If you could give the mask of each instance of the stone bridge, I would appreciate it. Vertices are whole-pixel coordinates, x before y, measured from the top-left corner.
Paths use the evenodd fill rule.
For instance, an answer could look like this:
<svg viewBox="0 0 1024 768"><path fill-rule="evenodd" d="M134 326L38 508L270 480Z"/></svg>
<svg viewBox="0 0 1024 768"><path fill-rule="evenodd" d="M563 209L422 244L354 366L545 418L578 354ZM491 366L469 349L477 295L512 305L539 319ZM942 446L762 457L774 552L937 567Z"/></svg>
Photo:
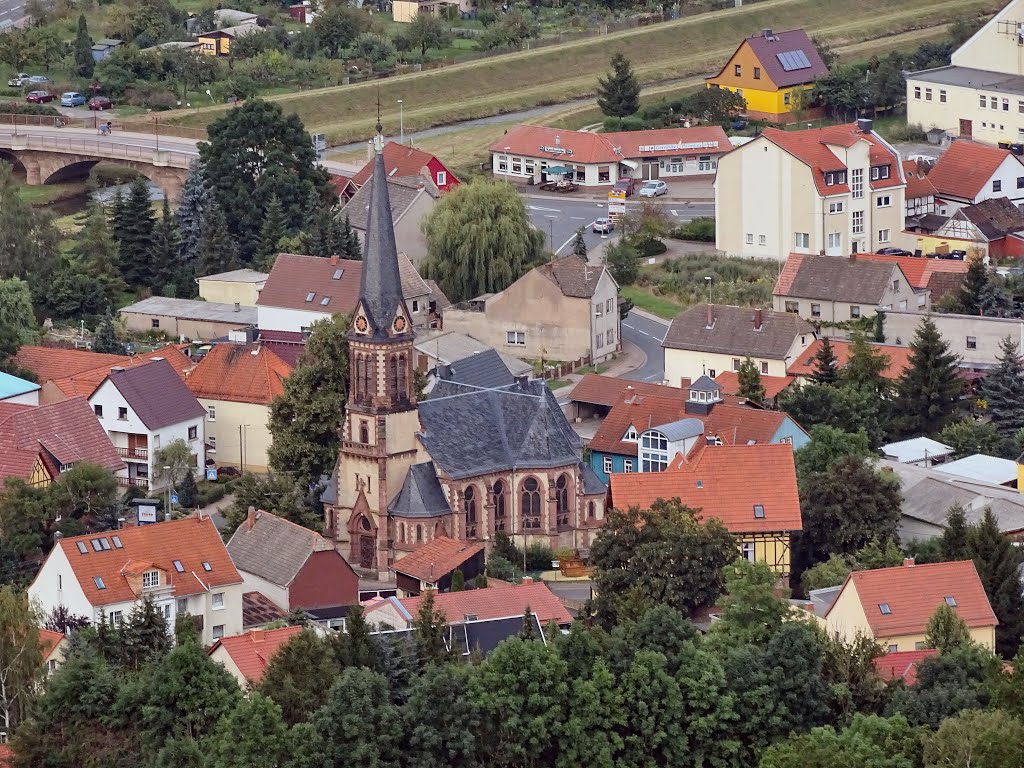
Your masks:
<svg viewBox="0 0 1024 768"><path fill-rule="evenodd" d="M116 130L109 136L101 136L93 129L26 127L15 130L0 129L0 158L12 163L16 169L23 168L28 185L54 183L86 175L98 162L110 162L136 170L162 189L171 201L178 201L190 164L198 155L195 141L173 137L155 137L147 134L121 133Z"/></svg>

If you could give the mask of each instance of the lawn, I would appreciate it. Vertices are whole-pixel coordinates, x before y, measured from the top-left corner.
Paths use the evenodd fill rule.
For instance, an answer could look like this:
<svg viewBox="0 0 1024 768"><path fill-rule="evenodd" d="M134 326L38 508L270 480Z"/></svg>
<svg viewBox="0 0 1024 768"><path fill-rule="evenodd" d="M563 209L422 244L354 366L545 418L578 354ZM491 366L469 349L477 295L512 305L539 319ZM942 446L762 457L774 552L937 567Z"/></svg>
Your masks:
<svg viewBox="0 0 1024 768"><path fill-rule="evenodd" d="M671 320L683 310L683 306L670 298L654 294L650 287L638 285L622 286L620 290L621 297L631 300L636 307L642 309L664 319Z"/></svg>
<svg viewBox="0 0 1024 768"><path fill-rule="evenodd" d="M584 97L594 93L597 77L605 71L609 55L617 50L633 53L634 66L642 82L649 84L691 79L690 86L700 85L701 77L719 67L744 35L762 27L783 28L801 26L839 47L886 38L875 46L891 47L895 34L941 25L960 14L995 10L1000 4L994 0L881 0L872 4L850 4L841 0L765 0L756 4L696 15L675 21L547 47L458 64L440 69L340 87L311 90L274 98L286 111L298 114L309 129L326 133L335 144L364 138L372 132L378 94L382 103L394 105L398 98L405 101L405 128L409 131ZM168 119L199 128L224 112L225 106L182 113ZM397 116L391 108L385 117L390 132Z"/></svg>

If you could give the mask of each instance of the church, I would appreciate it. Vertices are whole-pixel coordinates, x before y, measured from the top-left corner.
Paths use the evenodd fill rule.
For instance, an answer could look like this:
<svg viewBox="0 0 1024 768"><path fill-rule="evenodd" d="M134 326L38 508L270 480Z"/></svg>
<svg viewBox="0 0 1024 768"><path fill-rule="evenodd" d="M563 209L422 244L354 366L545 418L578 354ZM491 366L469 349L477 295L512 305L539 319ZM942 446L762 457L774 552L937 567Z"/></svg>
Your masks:
<svg viewBox="0 0 1024 768"><path fill-rule="evenodd" d="M508 386L492 389L474 388L452 382L441 382L422 403L416 400L413 377L413 329L403 295L383 154L383 139L378 125L361 286L348 335L350 385L333 492L325 497L325 535L334 540L348 560L363 571L384 576L397 560L440 535L492 545L497 531L505 531L520 548L538 541L552 548L587 549L605 517L606 486L582 459L582 445L544 381L521 378Z"/></svg>

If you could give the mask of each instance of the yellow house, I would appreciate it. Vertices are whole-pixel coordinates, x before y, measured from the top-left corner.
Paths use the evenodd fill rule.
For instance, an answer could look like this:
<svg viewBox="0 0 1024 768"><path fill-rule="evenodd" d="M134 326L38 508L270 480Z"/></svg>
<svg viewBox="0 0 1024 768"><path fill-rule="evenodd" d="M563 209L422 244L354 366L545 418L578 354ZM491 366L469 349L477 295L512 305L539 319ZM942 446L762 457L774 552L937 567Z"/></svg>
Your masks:
<svg viewBox="0 0 1024 768"><path fill-rule="evenodd" d="M418 13L428 13L437 16L445 6L452 5L457 6L461 12L466 12L475 7L475 3L465 0L394 0L392 4L393 21L403 23L411 23Z"/></svg>
<svg viewBox="0 0 1024 768"><path fill-rule="evenodd" d="M268 472L268 451L272 442L269 424L272 401L283 392L284 381L293 368L268 348L255 344L220 343L187 375L186 385L207 411L205 432L209 456L220 466L228 466L259 473Z"/></svg>
<svg viewBox="0 0 1024 768"><path fill-rule="evenodd" d="M255 23L246 23L235 26L200 34L198 38L199 49L204 55L219 56L229 56L231 48L231 43L234 39L248 35L263 29Z"/></svg>
<svg viewBox="0 0 1024 768"><path fill-rule="evenodd" d="M268 273L246 268L197 278L200 297L207 302L254 307L259 295L269 276Z"/></svg>
<svg viewBox="0 0 1024 768"><path fill-rule="evenodd" d="M997 621L973 562L969 560L921 565L916 565L913 559L906 559L903 566L850 573L836 600L824 617L828 631L850 641L858 634L870 635L890 653L924 649L927 621L943 603L953 608L968 626L972 640L981 646L994 651Z"/></svg>
<svg viewBox="0 0 1024 768"><path fill-rule="evenodd" d="M748 560L765 563L775 571L783 584L788 584L790 569L790 536L803 528L792 447L787 444L725 445L713 446L705 444L696 448L685 463L679 456L663 471L609 474L612 503L619 510L632 508L649 509L655 500L679 498L685 506L698 510L701 520L718 518L737 539L740 556Z"/></svg>
<svg viewBox="0 0 1024 768"><path fill-rule="evenodd" d="M719 73L706 81L709 88L723 88L739 94L746 103L746 114L752 118L784 123L808 116L809 92L815 80L829 72L805 30L799 29L782 32L765 29L758 34L745 39Z"/></svg>

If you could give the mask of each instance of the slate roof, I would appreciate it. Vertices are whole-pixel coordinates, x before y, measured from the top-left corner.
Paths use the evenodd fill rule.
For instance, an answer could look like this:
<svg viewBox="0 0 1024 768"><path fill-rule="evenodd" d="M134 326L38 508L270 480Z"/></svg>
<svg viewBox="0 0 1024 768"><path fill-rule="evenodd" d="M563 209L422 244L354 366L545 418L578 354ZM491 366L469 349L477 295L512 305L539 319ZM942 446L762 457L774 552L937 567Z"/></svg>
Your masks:
<svg viewBox="0 0 1024 768"><path fill-rule="evenodd" d="M1024 168L1019 159L1008 150L976 143L962 139L956 139L939 159L927 177L937 194L972 201L987 188L990 180L1007 158L1013 158L1016 163L1016 176L1024 172Z"/></svg>
<svg viewBox="0 0 1024 768"><path fill-rule="evenodd" d="M271 659L279 649L302 631L302 626L288 626L269 630L253 629L241 635L220 638L210 648L207 655L212 656L219 648L223 648L245 679L251 683L258 683L262 678Z"/></svg>
<svg viewBox="0 0 1024 768"><path fill-rule="evenodd" d="M535 268L537 272L547 278L557 286L564 296L572 298L592 298L602 275L605 267L590 265L584 260L573 254L570 254L546 263Z"/></svg>
<svg viewBox="0 0 1024 768"><path fill-rule="evenodd" d="M450 505L439 483L433 461L411 465L399 494L388 506L388 511L395 516L406 518L413 517L433 517L451 513ZM422 410L423 403L419 403Z"/></svg>
<svg viewBox="0 0 1024 768"><path fill-rule="evenodd" d="M238 584L242 581L211 519L192 516L182 519L63 539L57 544L63 551L88 601L95 607L138 599L124 575L124 569L131 561L150 565L165 572L164 578L173 585L176 598L204 593L210 588ZM93 541L106 541L106 546L96 552ZM181 561L184 570L180 574L173 565L174 560ZM77 546L79 542L85 543L86 553L81 553ZM95 580L101 578L105 588L100 589ZM205 561L210 564L209 572L202 566ZM114 540L115 535L121 541L121 548Z"/></svg>
<svg viewBox="0 0 1024 768"><path fill-rule="evenodd" d="M703 435L704 429L704 423L699 419L691 417L687 417L676 421L657 426L658 431L665 436L667 440L674 442Z"/></svg>
<svg viewBox="0 0 1024 768"><path fill-rule="evenodd" d="M400 310L409 317L402 291L392 213L383 154L378 152L375 159L372 179L373 185L364 240L364 259L357 305L366 315L369 325L368 332L371 337L379 339L391 338L391 326L396 315ZM405 333L411 335L411 323Z"/></svg>
<svg viewBox="0 0 1024 768"><path fill-rule="evenodd" d="M961 208L955 215L969 220L982 234L988 240L999 239L1009 234L1024 231L1024 213L1019 209L1006 197L985 200L979 203Z"/></svg>
<svg viewBox="0 0 1024 768"><path fill-rule="evenodd" d="M190 372L186 379L186 385L195 397L199 398L266 405L270 405L274 398L283 394L284 381L291 373L292 367L275 354L271 349L255 344L220 343L216 345Z"/></svg>
<svg viewBox="0 0 1024 768"><path fill-rule="evenodd" d="M391 568L395 573L405 574L425 583L434 583L477 555L484 550L484 545L450 538L446 536L438 536L396 562Z"/></svg>
<svg viewBox="0 0 1024 768"><path fill-rule="evenodd" d="M391 203L392 224L397 224L422 194L436 199L437 194L429 183L419 176L396 176L387 179L386 183ZM365 232L369 221L369 210L374 184L372 177L357 191L339 213L340 218L348 217L350 225L355 229Z"/></svg>
<svg viewBox="0 0 1024 768"><path fill-rule="evenodd" d="M9 476L29 478L37 456L41 454L50 472L54 475L59 474L60 466L84 462L93 463L114 472L125 467L104 429L97 420L88 402L83 398L72 398L67 400L41 406L21 406L5 403L0 409L0 481Z"/></svg>
<svg viewBox="0 0 1024 768"><path fill-rule="evenodd" d="M466 622L459 627L451 627L451 640L452 650L466 656L476 653L486 656L493 652L505 640L518 636L524 631L525 615L507 617ZM534 637L547 644L541 624L536 615L531 613L529 623ZM465 640L463 644L463 632Z"/></svg>
<svg viewBox="0 0 1024 768"><path fill-rule="evenodd" d="M122 370L112 370L107 378L127 402L129 406L150 431L205 416L206 411L166 360L157 360L135 367Z"/></svg>
<svg viewBox="0 0 1024 768"><path fill-rule="evenodd" d="M755 330L754 323L755 309L724 305L713 305L714 325L707 329L707 304L700 304L678 315L672 322L662 343L665 348L772 359L785 359L796 337L801 334L814 334L813 326L793 313L762 310L762 329Z"/></svg>
<svg viewBox="0 0 1024 768"><path fill-rule="evenodd" d="M906 280L898 265L855 258L827 257L790 253L773 290L775 296L804 298L876 305L880 304L887 288L894 278L893 273L900 272L899 279Z"/></svg>
<svg viewBox="0 0 1024 768"><path fill-rule="evenodd" d="M434 610L443 612L449 624L464 622L467 615L475 616L479 620L497 619L517 615L522 616L528 607L535 615L543 626L553 620L560 625L569 625L574 618L544 583L525 583L520 585L496 586L459 592L434 593ZM412 616L417 615L424 595L402 599L401 603Z"/></svg>
<svg viewBox="0 0 1024 768"><path fill-rule="evenodd" d="M590 495L605 494L607 491L607 486L594 471L589 464L581 462L578 466L582 482L584 495Z"/></svg>
<svg viewBox="0 0 1024 768"><path fill-rule="evenodd" d="M449 476L456 479L515 468L530 469L575 465L580 461L581 441L567 421L554 396L542 380L534 380L504 388L448 394L459 391L459 386L440 381L435 389L436 396L419 404L418 410L421 426L420 439L434 463Z"/></svg>
<svg viewBox="0 0 1024 768"><path fill-rule="evenodd" d="M760 63L767 77L780 89L811 82L828 73L828 69L818 53L816 48L803 28L786 31L772 32L771 39L760 33L744 39ZM776 54L794 51L802 51L811 67L786 71Z"/></svg>
<svg viewBox="0 0 1024 768"><path fill-rule="evenodd" d="M454 362L445 369L439 368L440 378L468 386L484 389L505 387L514 384L513 376L497 351L491 347L483 351Z"/></svg>
<svg viewBox="0 0 1024 768"><path fill-rule="evenodd" d="M656 499L680 498L685 505L700 510L700 519L718 518L732 533L802 530L802 522L792 446L786 444L707 446L693 461L682 466L655 473L617 473L610 475L612 504L620 510L636 506L647 510ZM755 516L755 504L763 509L763 518Z"/></svg>
<svg viewBox="0 0 1024 768"><path fill-rule="evenodd" d="M889 360L888 366L881 372L883 377L893 381L899 378L906 369L910 367L910 347L904 346L870 343L871 347L885 355ZM805 349L786 370L790 377L805 376L811 375L815 369L815 356L819 351L822 345L822 340L818 339ZM842 369L848 362L851 354L852 342L830 338L830 344L837 361L837 368ZM761 377L763 382L769 377Z"/></svg>
<svg viewBox="0 0 1024 768"><path fill-rule="evenodd" d="M463 333L451 332L446 332L427 337L419 337L414 345L417 351L444 364L449 364L493 348ZM513 356L498 352L499 356L513 375L531 374L533 370L533 366ZM433 281L424 281L429 284Z"/></svg>
<svg viewBox="0 0 1024 768"><path fill-rule="evenodd" d="M688 396L687 390L682 388L644 382L634 381L589 372L583 376L569 394L569 399L573 401L610 407L619 401L627 390L635 394L686 400Z"/></svg>
<svg viewBox="0 0 1024 768"><path fill-rule="evenodd" d="M913 287L919 289L932 287L932 282L936 275L960 275L958 284L962 283L963 277L967 270L968 265L966 261L951 259L938 259L922 257L902 256L864 253L856 255L859 261L874 261L898 264L904 275ZM934 294L932 298L934 303L936 298Z"/></svg>
<svg viewBox="0 0 1024 768"><path fill-rule="evenodd" d="M929 619L936 609L946 603L945 597L954 598L956 612L970 628L996 626L998 621L992 609L974 564L971 560L928 564L913 564L851 573L844 583L844 591L852 584L873 634L882 638L908 634L923 634ZM884 603L889 605L890 614L882 614L879 606Z"/></svg>
<svg viewBox="0 0 1024 768"><path fill-rule="evenodd" d="M260 510L238 527L227 544L227 551L238 569L255 575L275 585L283 587L289 586L310 557L315 552L335 549L331 543L318 533L270 513Z"/></svg>

